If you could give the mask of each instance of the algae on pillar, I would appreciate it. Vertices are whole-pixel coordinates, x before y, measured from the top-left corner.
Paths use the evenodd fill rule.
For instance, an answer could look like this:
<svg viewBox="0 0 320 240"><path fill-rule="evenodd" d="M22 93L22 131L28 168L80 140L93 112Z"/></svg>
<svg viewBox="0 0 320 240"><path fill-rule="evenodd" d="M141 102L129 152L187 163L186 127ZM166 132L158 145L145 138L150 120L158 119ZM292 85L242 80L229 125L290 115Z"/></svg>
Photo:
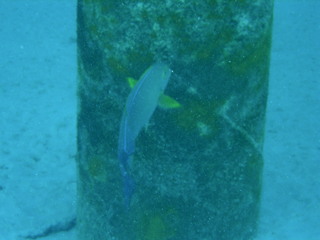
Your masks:
<svg viewBox="0 0 320 240"><path fill-rule="evenodd" d="M253 240L256 234L259 212L263 159L262 153L268 80L269 59L271 39L273 1L267 0L252 1L248 0L190 0L106 1L78 0L78 69L79 73L78 92L78 222L79 240L115 239L120 240L213 240ZM130 172L135 184L129 208L124 204L123 181L117 157L118 140L121 118L127 98L131 90L126 78L138 79L147 68L157 61L163 62L173 70L165 94L179 103L178 107L166 109L158 107L154 112L146 128L141 131L135 142L135 150L130 168Z"/></svg>

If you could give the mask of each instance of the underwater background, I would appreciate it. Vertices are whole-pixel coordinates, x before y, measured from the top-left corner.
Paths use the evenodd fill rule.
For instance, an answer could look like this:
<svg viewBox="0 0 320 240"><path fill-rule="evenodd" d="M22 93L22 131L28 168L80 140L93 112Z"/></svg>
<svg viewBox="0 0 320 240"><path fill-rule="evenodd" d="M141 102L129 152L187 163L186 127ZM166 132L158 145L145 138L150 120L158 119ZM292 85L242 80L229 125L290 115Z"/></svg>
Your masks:
<svg viewBox="0 0 320 240"><path fill-rule="evenodd" d="M75 157L76 151L76 1L32 0L0 0L0 159L0 240L16 240L27 236L36 238L43 236L43 239L70 240L75 239L76 185ZM284 239L293 240L318 240L320 235L320 125L319 121L320 115L320 24L320 2L316 0L275 0L273 38L267 118L264 153L265 158L260 230L258 240Z"/></svg>

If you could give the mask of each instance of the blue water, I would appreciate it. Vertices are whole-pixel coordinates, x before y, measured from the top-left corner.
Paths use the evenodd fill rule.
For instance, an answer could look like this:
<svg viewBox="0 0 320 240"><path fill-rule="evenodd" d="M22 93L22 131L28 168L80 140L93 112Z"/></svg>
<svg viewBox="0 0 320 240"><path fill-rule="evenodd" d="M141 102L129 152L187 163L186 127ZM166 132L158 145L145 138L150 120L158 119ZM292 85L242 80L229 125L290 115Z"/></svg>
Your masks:
<svg viewBox="0 0 320 240"><path fill-rule="evenodd" d="M56 224L67 226L75 218L76 206L76 187L75 183L76 123L76 1L32 0L0 0L0 165L0 240L18 240L20 236L35 235ZM320 235L320 122L320 43L320 2L316 0L275 0L275 8L273 42L265 146L264 152L265 158L264 182L259 240L287 239L292 240L318 240ZM75 240L75 229L69 229L42 239Z"/></svg>

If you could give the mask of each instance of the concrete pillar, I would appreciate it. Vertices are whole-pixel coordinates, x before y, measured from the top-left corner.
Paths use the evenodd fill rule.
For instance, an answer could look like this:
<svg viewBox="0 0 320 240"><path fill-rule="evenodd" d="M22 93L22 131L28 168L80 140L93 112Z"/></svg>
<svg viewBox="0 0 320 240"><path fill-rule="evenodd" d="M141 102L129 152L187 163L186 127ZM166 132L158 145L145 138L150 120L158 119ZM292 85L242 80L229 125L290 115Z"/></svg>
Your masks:
<svg viewBox="0 0 320 240"><path fill-rule="evenodd" d="M78 223L79 240L249 240L255 238L259 214L263 160L262 154L268 81L269 60L272 26L273 0L175 0L139 0L110 0L106 1L78 0L78 69L79 73L78 92ZM181 107L169 109L156 109L146 129L142 130L136 141L136 148L130 168L135 184L134 191L129 208L124 205L123 182L117 157L117 150L120 121L130 89L126 77L137 78L156 61L160 61L168 65L173 71L165 93L180 103Z"/></svg>

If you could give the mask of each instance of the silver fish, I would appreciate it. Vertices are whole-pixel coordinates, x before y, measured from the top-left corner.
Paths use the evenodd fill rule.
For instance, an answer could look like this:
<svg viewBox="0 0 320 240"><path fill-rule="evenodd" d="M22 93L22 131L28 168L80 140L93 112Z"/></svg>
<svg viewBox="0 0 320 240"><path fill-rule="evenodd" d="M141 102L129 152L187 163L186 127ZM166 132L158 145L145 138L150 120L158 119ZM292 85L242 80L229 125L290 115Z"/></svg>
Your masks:
<svg viewBox="0 0 320 240"><path fill-rule="evenodd" d="M121 122L118 145L118 157L120 168L124 183L124 197L126 206L129 207L132 195L134 191L134 182L129 170L130 160L135 150L135 141L141 130L149 121L156 108L160 96L166 87L170 77L171 71L167 65L157 62L147 69L141 77L129 95L126 104L122 117Z"/></svg>

